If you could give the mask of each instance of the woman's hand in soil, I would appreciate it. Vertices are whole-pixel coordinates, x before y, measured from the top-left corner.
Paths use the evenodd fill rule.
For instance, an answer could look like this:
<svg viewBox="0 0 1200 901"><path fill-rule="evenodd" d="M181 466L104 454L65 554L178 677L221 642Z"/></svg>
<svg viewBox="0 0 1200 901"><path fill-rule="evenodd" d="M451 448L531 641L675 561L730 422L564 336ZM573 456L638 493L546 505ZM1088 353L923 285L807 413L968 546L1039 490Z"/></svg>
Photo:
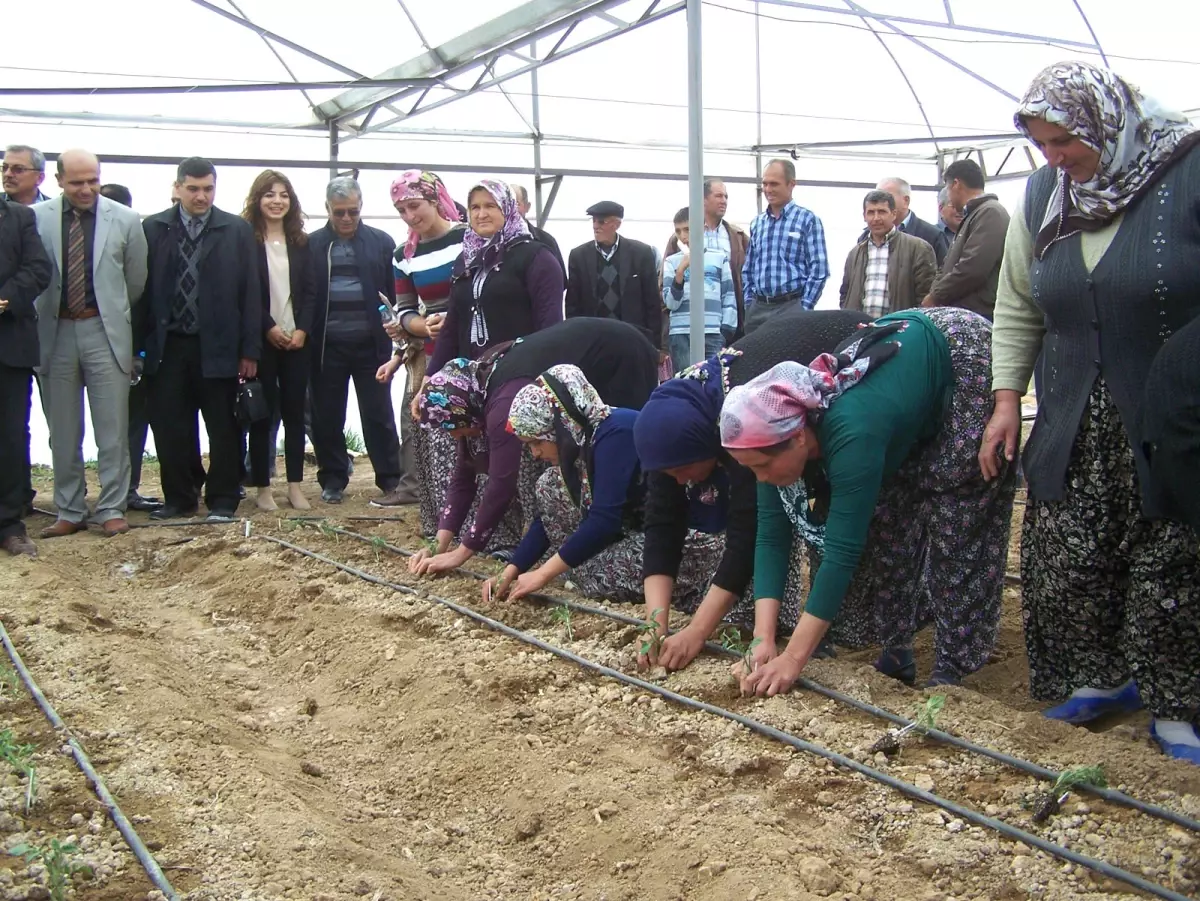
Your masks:
<svg viewBox="0 0 1200 901"><path fill-rule="evenodd" d="M527 595L541 591L549 581L540 568L519 575L516 580L509 595L508 601L515 601Z"/></svg>
<svg viewBox="0 0 1200 901"><path fill-rule="evenodd" d="M519 573L515 566L510 565L505 567L501 575L495 578L487 580L483 585L483 599L485 603L491 600L499 600L504 598Z"/></svg>
<svg viewBox="0 0 1200 901"><path fill-rule="evenodd" d="M807 658L801 660L786 651L742 679L742 694L772 697L789 691L800 676L807 662Z"/></svg>
<svg viewBox="0 0 1200 901"><path fill-rule="evenodd" d="M688 666L699 654L703 648L707 635L689 626L668 637L663 641L658 653L658 663L668 670L679 670Z"/></svg>
<svg viewBox="0 0 1200 901"><path fill-rule="evenodd" d="M455 569L464 564L474 553L462 545L458 545L454 550L427 557L417 561L415 557L410 561L410 570L418 575L435 575Z"/></svg>
<svg viewBox="0 0 1200 901"><path fill-rule="evenodd" d="M739 682L743 694L747 693L746 678L774 659L779 655L775 641L762 639L748 652L750 668L749 672L745 671L746 657L744 656L731 666L731 673Z"/></svg>

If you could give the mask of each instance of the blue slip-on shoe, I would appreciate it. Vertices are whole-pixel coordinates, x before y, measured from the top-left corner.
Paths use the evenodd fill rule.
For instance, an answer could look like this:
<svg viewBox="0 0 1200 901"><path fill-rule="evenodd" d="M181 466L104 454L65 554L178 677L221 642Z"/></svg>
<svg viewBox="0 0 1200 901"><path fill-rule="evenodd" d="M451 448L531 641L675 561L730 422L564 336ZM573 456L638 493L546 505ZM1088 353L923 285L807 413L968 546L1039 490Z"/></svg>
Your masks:
<svg viewBox="0 0 1200 901"><path fill-rule="evenodd" d="M945 686L961 686L961 677L956 674L946 671L935 669L924 685L925 688L933 688Z"/></svg>
<svg viewBox="0 0 1200 901"><path fill-rule="evenodd" d="M885 648L874 665L879 672L910 686L914 685L916 678L916 667L912 649L908 648Z"/></svg>
<svg viewBox="0 0 1200 901"><path fill-rule="evenodd" d="M1082 724L1110 714L1132 712L1143 707L1135 682L1129 681L1115 697L1073 697L1061 704L1044 711L1043 716L1071 724Z"/></svg>
<svg viewBox="0 0 1200 901"><path fill-rule="evenodd" d="M1200 748L1189 744L1168 742L1159 736L1156 730L1157 719L1151 724L1151 735L1164 753L1168 756L1176 759L1186 761L1196 765L1200 765Z"/></svg>

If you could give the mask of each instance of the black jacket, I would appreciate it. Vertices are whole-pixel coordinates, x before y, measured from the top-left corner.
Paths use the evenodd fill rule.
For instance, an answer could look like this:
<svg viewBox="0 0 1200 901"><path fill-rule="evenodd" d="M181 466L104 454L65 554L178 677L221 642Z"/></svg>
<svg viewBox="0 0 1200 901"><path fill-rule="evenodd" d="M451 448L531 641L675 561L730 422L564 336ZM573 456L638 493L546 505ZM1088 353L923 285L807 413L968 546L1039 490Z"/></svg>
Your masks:
<svg viewBox="0 0 1200 901"><path fill-rule="evenodd" d="M258 257L259 249L251 225L244 219L214 207L211 211L200 250L200 280L199 313L202 374L206 378L237 378L241 359L259 360L263 334ZM174 206L143 220L149 250L147 287L141 303L135 306L135 348L140 344L146 352L145 372L152 375L157 371L163 356L171 314L177 293L177 270L179 255L179 229L183 228L178 209Z"/></svg>
<svg viewBox="0 0 1200 901"><path fill-rule="evenodd" d="M949 243L945 233L937 226L923 220L913 212L911 218L906 225L899 227L901 231L923 240L933 248L937 267L939 271L948 251ZM859 238L859 244L868 236L869 230L864 229Z"/></svg>
<svg viewBox="0 0 1200 901"><path fill-rule="evenodd" d="M302 246L289 243L287 247L289 275L295 327L307 335L311 333L316 303L316 287L314 266L309 243ZM260 244L258 258L261 293L262 329L264 334L277 324L271 316L270 282L266 248Z"/></svg>
<svg viewBox="0 0 1200 901"><path fill-rule="evenodd" d="M656 349L662 349L662 299L658 290L658 274L654 251L649 245L632 239L620 238L615 258L618 268L618 290L620 297L616 318L635 326L645 334ZM599 301L596 294L599 255L594 242L590 241L571 250L568 266L568 281L565 302L566 318L600 316Z"/></svg>
<svg viewBox="0 0 1200 901"><path fill-rule="evenodd" d="M555 238L545 230L530 223L527 223L534 240L548 248L554 256L563 274L565 284L567 276L567 271L560 248Z"/></svg>
<svg viewBox="0 0 1200 901"><path fill-rule="evenodd" d="M384 330L379 311L381 292L392 307L396 301L393 256L396 246L395 241L387 233L360 222L353 240L368 320L375 327L375 349L379 365L387 361L393 353L392 342ZM318 372L324 363L325 338L329 307L330 253L333 242L338 238L330 223L309 235L309 246L314 264L316 301L310 338L314 347L313 356L314 367Z"/></svg>
<svg viewBox="0 0 1200 901"><path fill-rule="evenodd" d="M47 287L51 278L51 264L39 236L34 215L30 209L15 202L0 199L0 298L9 302L7 310L0 314L0 364L14 368L31 369L40 364L38 333L35 300Z"/></svg>

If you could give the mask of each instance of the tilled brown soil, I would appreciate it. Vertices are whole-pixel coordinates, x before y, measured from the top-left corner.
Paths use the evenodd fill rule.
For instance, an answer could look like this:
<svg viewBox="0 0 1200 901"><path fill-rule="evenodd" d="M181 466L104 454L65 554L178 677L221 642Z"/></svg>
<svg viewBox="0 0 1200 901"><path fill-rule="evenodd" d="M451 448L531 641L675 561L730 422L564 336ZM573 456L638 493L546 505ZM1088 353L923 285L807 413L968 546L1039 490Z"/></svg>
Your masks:
<svg viewBox="0 0 1200 901"><path fill-rule="evenodd" d="M388 551L259 513L247 540L242 525L139 530L111 541L89 534L42 543L38 561L0 560L0 615L42 687L77 734L183 897L216 901L299 899L863 899L1110 899L1134 897L1122 884L1096 877L728 722L594 675L486 629L426 599L371 585L260 539L272 534L380 575L482 608L478 584L462 576L417 583ZM665 678L667 687L735 710L1189 895L1200 885L1196 835L1093 799L1073 796L1050 824L1034 827L1026 803L1039 784L997 764L912 738L891 762L867 752L885 725L807 691L769 700L738 699L724 659L703 656L690 670ZM1054 768L1103 762L1114 788L1200 817L1200 770L1161 758L1137 717L1097 733L1045 721L1027 695L1015 588L1009 595L997 660L949 694L940 727ZM0 788L0 827L7 843L86 835L97 876L76 882L79 899L141 899L151 888L28 699L0 700L4 724L36 745L47 789L27 820L19 780L10 775ZM600 663L632 672L636 630L576 613L567 631L543 606L496 604L487 613ZM907 715L924 696L877 675L862 652L812 664L807 674L822 684ZM22 862L0 859L0 898L43 898ZM368 515L370 474L358 472L346 504L312 514ZM410 548L418 541L410 522L345 523Z"/></svg>

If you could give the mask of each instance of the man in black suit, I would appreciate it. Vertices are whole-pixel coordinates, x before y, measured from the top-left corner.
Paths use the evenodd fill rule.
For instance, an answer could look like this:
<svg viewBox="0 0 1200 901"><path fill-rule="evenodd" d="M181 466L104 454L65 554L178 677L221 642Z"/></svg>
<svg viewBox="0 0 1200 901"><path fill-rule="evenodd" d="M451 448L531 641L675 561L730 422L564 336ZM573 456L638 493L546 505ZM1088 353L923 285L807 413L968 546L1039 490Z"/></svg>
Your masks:
<svg viewBox="0 0 1200 901"><path fill-rule="evenodd" d="M662 353L662 302L658 292L658 276L655 252L651 246L632 239L622 239L618 234L624 215L624 207L612 201L601 201L585 211L592 217L594 240L574 248L569 255L565 311L566 317L597 317L618 319L638 327Z"/></svg>
<svg viewBox="0 0 1200 901"><path fill-rule="evenodd" d="M544 245L553 253L563 273L565 284L567 272L559 246L555 238L548 232L529 221L528 216L531 207L526 189L522 185L512 184L510 185L517 203L518 211L525 220L535 241Z"/></svg>
<svg viewBox="0 0 1200 901"><path fill-rule="evenodd" d="M948 243L945 236L935 225L921 219L910 209L911 195L911 188L908 182L900 178L892 177L881 180L876 189L891 193L895 201L895 225L901 231L923 240L933 248L937 265L940 268L948 250Z"/></svg>
<svg viewBox="0 0 1200 901"><path fill-rule="evenodd" d="M211 161L189 157L178 166L176 184L179 204L147 218L143 223L149 250L149 279L144 299L137 309L145 354L145 378L149 385L150 422L154 432L165 505L150 515L158 520L192 516L198 507L199 494L193 460L197 413L202 413L209 438L210 466L204 488L210 521L228 521L234 518L239 499L240 463L240 430L235 414L239 381L255 378L262 339L258 247L250 224L240 217L213 207L216 173Z"/></svg>
<svg viewBox="0 0 1200 901"><path fill-rule="evenodd" d="M50 285L51 265L38 234L33 212L19 203L0 198L0 547L14 555L36 556L36 547L28 537L21 517L28 502L29 482L29 424L34 368L40 364L40 355L35 300Z"/></svg>

